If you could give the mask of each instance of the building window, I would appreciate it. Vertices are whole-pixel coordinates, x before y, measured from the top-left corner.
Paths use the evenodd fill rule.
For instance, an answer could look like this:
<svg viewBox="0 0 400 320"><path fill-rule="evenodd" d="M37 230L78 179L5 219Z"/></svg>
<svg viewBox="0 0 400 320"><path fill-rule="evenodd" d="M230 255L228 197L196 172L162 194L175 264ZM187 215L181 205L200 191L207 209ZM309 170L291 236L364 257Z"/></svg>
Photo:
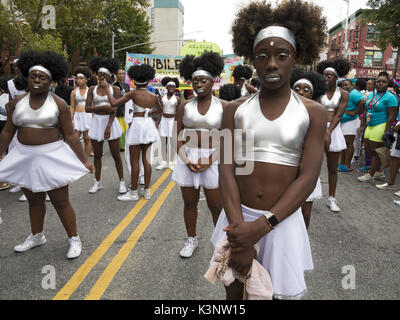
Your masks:
<svg viewBox="0 0 400 320"><path fill-rule="evenodd" d="M151 8L151 19L155 19L155 8Z"/></svg>
<svg viewBox="0 0 400 320"><path fill-rule="evenodd" d="M332 39L331 44L331 50L336 50L336 39Z"/></svg>
<svg viewBox="0 0 400 320"><path fill-rule="evenodd" d="M366 40L368 41L372 41L378 38L379 34L375 29L375 26L371 25L370 24L367 28L367 33Z"/></svg>
<svg viewBox="0 0 400 320"><path fill-rule="evenodd" d="M151 20L151 24L152 32L156 31L155 30L155 20Z"/></svg>
<svg viewBox="0 0 400 320"><path fill-rule="evenodd" d="M337 47L340 51L342 43L341 40L341 34L338 39L338 43L337 46L339 47Z"/></svg>
<svg viewBox="0 0 400 320"><path fill-rule="evenodd" d="M364 66L367 67L382 67L382 62L383 56L382 51L374 50L366 50L365 53L364 62Z"/></svg>

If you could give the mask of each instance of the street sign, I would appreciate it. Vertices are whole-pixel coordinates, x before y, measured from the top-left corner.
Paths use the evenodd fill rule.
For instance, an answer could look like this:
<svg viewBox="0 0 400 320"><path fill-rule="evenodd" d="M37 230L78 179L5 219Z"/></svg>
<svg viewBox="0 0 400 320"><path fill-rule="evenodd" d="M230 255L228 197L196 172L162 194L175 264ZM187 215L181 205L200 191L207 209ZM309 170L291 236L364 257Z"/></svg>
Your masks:
<svg viewBox="0 0 400 320"><path fill-rule="evenodd" d="M345 57L350 56L355 56L359 55L359 52L355 52L357 51L353 52L346 52L344 55Z"/></svg>
<svg viewBox="0 0 400 320"><path fill-rule="evenodd" d="M395 63L393 58L390 58L386 60L386 65L393 65Z"/></svg>

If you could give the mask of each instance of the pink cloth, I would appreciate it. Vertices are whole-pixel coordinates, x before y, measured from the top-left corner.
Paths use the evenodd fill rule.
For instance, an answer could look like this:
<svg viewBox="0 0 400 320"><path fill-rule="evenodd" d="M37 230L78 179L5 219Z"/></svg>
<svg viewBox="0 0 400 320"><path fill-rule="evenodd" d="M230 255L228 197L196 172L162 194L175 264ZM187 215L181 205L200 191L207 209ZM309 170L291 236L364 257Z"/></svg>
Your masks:
<svg viewBox="0 0 400 320"><path fill-rule="evenodd" d="M213 257L213 261L214 261L204 276L210 283L215 284L217 278L222 281L225 286L228 286L235 281L235 271L231 268L227 266L230 254L229 242L226 239L217 244ZM251 276L247 281L246 289L249 300L272 300L273 292L272 282L269 274L263 266L258 261L254 259L251 269ZM256 244L255 248L258 254L258 247ZM223 263L225 259L227 263Z"/></svg>

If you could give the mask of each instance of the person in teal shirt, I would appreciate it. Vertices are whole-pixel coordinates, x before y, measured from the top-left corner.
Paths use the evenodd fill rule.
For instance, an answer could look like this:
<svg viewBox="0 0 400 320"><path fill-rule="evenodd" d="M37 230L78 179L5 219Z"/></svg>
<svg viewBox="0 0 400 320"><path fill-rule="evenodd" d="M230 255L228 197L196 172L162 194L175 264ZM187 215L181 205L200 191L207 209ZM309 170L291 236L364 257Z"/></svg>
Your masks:
<svg viewBox="0 0 400 320"><path fill-rule="evenodd" d="M365 106L364 116L359 130L361 131L366 122L368 124L364 134L365 144L366 150L371 157L371 165L370 172L358 178L359 181L366 182L376 179L384 179L385 175L381 169L381 164L378 156L375 150L383 146L383 142L382 135L390 129L397 114L398 101L396 97L388 91L389 79L388 74L385 72L380 73L376 82L376 91L370 94L367 99Z"/></svg>
<svg viewBox="0 0 400 320"><path fill-rule="evenodd" d="M340 123L342 131L346 141L347 149L342 151L341 150L340 163L338 166L338 170L344 172L351 171L351 161L353 157L354 151L354 141L357 134L357 131L360 126L361 121L358 117L359 113L361 113L364 107L366 100L365 96L360 92L354 88L351 79L347 79L342 82L342 89L343 89L349 92L349 100L348 105ZM357 113L353 111L359 111Z"/></svg>

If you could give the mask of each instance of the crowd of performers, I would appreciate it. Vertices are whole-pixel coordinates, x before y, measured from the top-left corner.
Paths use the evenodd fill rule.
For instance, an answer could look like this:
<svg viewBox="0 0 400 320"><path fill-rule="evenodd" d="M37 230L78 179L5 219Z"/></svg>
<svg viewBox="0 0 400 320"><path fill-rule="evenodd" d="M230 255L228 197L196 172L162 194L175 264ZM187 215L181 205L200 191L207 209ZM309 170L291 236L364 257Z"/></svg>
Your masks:
<svg viewBox="0 0 400 320"><path fill-rule="evenodd" d="M179 67L181 78L192 83L194 97L180 97L176 95L179 79L165 78L162 83L166 90L163 96L150 92L148 86L156 71L149 65L136 65L129 68L128 75L135 83L135 89L131 90L109 83L120 67L116 59L93 57L88 67L80 67L74 71L78 86L72 92L70 109L65 101L49 91L52 82L67 77L68 64L64 57L55 53L30 51L22 53L17 63L20 73L27 81L25 87L14 80L9 81L10 100L7 106L7 120L0 136L0 155L8 149L8 154L0 163L0 180L20 186L29 203L31 235L13 250L23 252L47 242L43 232L46 195L55 208L68 235L70 243L68 258L77 258L83 248L77 230L75 212L69 201L68 185L90 172L95 175L94 186L88 191L94 195L102 188L101 177L104 140L108 142L118 176L120 201L135 201L142 197L150 199L152 145L161 139L163 159L156 169L172 168L172 181L180 187L183 201L183 216L188 238L179 255L190 258L198 245L196 234L197 209L202 187L215 229L210 239L215 247L227 240L230 248L229 266L238 275L232 284L225 286L228 299L242 299L244 287L243 277L249 274L255 258L270 274L275 298L299 298L307 291L303 272L314 269L307 230L310 224L312 202L323 196L319 176L325 152L327 163L329 186L328 207L334 212L340 211L336 198L338 171L350 170L354 153L363 137L367 154L371 159L370 171L359 181L368 181L384 176L376 150L383 145L383 136L389 131L396 115L397 100L387 89L389 80L387 74L381 74L376 83L376 89L365 96L348 81L339 86L337 81L349 72L349 62L340 59L323 61L318 64L316 72L305 72L295 68L295 64L307 64L317 58L326 32L326 21L319 6L298 0L288 0L274 7L263 2L254 2L238 11L232 27L234 52L253 63L258 79L248 84L254 70L248 66L238 66L233 73L235 83L222 86L217 98L213 93L214 80L223 72L224 62L219 53L207 52L198 57L186 56ZM120 139L124 135L125 161L131 178L129 189L125 183ZM125 104L124 129L116 109ZM93 71L98 77L98 85L88 86ZM94 155L94 165L88 160L91 151ZM144 185L143 191L139 192L140 176ZM395 185L391 179L382 189ZM79 139L82 134L84 142L84 149Z"/></svg>

